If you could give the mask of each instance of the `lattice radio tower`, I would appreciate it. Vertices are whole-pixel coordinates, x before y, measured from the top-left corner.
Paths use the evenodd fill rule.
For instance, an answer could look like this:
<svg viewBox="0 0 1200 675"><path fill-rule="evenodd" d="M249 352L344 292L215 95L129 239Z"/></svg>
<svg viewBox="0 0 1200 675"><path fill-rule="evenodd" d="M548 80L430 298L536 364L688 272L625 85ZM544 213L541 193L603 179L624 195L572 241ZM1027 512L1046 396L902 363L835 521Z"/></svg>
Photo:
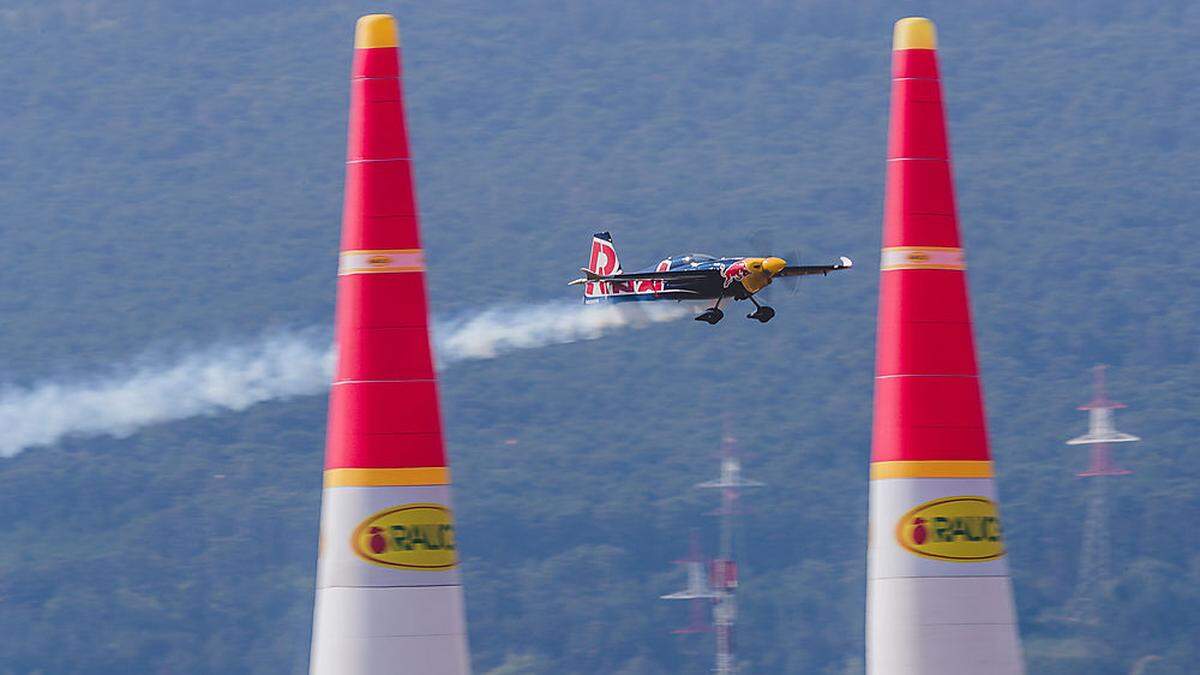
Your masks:
<svg viewBox="0 0 1200 675"><path fill-rule="evenodd" d="M685 590L660 597L671 600L688 600L695 609L702 602L711 604L712 630L715 635L716 651L714 672L720 675L734 675L737 671L734 644L734 631L737 615L735 593L738 585L734 535L736 517L740 512L738 502L744 489L765 486L761 482L745 479L741 475L741 467L734 438L727 433L723 436L721 452L721 473L718 479L697 484L695 488L720 490L721 506L710 514L719 517L719 556L708 563L708 579L702 576L703 557L699 554L698 543L693 538L692 553L687 560L676 561L687 565L689 574L688 586ZM698 624L693 614L693 620L689 627L674 632L681 633L701 632L706 628Z"/></svg>
<svg viewBox="0 0 1200 675"><path fill-rule="evenodd" d="M1105 584L1111 579L1111 552L1107 495L1109 478L1133 473L1116 465L1112 457L1111 444L1138 441L1139 437L1117 431L1113 422L1113 410L1126 406L1112 401L1107 396L1105 374L1106 366L1098 365L1093 368L1093 399L1087 404L1078 408L1089 412L1089 433L1067 441L1067 445L1088 445L1090 450L1090 466L1077 476L1090 480L1086 514L1083 526L1083 536L1080 554L1079 573L1074 593L1065 606L1065 619L1091 625L1098 625L1100 617L1100 597Z"/></svg>

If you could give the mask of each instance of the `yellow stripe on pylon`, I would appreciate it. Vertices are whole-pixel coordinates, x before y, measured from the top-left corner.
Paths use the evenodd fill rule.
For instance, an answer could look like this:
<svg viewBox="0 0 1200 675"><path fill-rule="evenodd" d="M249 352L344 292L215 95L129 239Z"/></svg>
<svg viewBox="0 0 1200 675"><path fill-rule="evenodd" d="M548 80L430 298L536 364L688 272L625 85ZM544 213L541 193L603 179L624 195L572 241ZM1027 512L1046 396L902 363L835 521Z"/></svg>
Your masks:
<svg viewBox="0 0 1200 675"><path fill-rule="evenodd" d="M871 464L870 478L874 480L900 478L993 478L992 462L975 460L945 461L895 461L875 462Z"/></svg>
<svg viewBox="0 0 1200 675"><path fill-rule="evenodd" d="M423 253L422 249L387 249L385 250L348 250L340 253L338 275L343 276L354 274L411 272L421 272L425 270Z"/></svg>
<svg viewBox="0 0 1200 675"><path fill-rule="evenodd" d="M966 270L964 254L962 248L942 247L924 247L902 246L900 247L884 247L881 252L881 270L918 269Z"/></svg>
<svg viewBox="0 0 1200 675"><path fill-rule="evenodd" d="M445 485L451 484L448 467L419 467L417 468L338 468L324 470L324 487L404 486Z"/></svg>

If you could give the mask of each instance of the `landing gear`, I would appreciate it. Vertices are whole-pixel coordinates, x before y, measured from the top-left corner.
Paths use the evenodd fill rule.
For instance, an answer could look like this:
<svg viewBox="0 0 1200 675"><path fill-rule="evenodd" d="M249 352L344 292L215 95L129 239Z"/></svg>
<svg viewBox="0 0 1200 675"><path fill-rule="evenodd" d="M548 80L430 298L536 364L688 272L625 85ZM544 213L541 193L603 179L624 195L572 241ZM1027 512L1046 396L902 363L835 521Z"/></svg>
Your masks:
<svg viewBox="0 0 1200 675"><path fill-rule="evenodd" d="M755 311L747 315L747 318L752 319L757 319L760 323L765 323L771 320L775 315L774 309L768 306L760 305L751 294L749 298L756 308Z"/></svg>
<svg viewBox="0 0 1200 675"><path fill-rule="evenodd" d="M756 319L763 323L770 321L775 315L775 311L770 306L761 306L754 312L747 315L747 318Z"/></svg>
<svg viewBox="0 0 1200 675"><path fill-rule="evenodd" d="M695 320L708 322L710 325L714 325L724 318L724 313L720 308L720 306L723 296L718 298L714 306L706 310L702 313L695 317Z"/></svg>

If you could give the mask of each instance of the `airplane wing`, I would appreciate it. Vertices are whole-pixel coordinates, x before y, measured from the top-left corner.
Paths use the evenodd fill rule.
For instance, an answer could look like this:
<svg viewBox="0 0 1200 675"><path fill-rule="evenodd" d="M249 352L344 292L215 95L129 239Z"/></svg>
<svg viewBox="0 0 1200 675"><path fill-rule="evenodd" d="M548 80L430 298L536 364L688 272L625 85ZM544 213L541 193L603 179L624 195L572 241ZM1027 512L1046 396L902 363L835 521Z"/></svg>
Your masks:
<svg viewBox="0 0 1200 675"><path fill-rule="evenodd" d="M847 257L841 256L839 262L829 265L786 266L773 276L778 277L788 277L820 274L825 275L832 271L851 268L853 265L852 260Z"/></svg>
<svg viewBox="0 0 1200 675"><path fill-rule="evenodd" d="M584 268L580 269L586 276L568 283L569 286L587 282L617 282L641 280L692 281L720 278L722 272L718 269L688 269L625 273L610 275L599 275Z"/></svg>

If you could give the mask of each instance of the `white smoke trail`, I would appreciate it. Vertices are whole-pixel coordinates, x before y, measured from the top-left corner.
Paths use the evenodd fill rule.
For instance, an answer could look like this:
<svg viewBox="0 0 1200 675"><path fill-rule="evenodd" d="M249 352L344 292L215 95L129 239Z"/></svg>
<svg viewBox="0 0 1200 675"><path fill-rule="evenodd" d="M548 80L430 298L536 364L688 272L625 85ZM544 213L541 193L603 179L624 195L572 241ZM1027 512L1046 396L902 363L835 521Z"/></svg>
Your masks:
<svg viewBox="0 0 1200 675"><path fill-rule="evenodd" d="M173 364L159 367L139 366L122 374L70 384L45 383L26 388L8 387L0 390L0 456L9 457L28 447L52 444L69 435L99 435L126 436L147 425L225 410L240 411L262 401L318 391L328 385L333 355L327 345L314 344L312 339L299 336L272 336L247 346L216 348L184 357Z"/></svg>
<svg viewBox="0 0 1200 675"><path fill-rule="evenodd" d="M145 426L223 411L239 411L261 402L323 392L330 383L335 356L326 339L317 339L312 332L269 336L248 345L214 348L183 357L173 364L131 367L116 375L67 384L44 383L26 387L0 387L0 457L10 457L29 447L53 444L66 437L104 435L124 437ZM554 304L489 309L466 318L435 322L435 346L440 368L465 360L492 358L512 351L598 338L618 329L639 327L691 315L683 305L593 306Z"/></svg>
<svg viewBox="0 0 1200 675"><path fill-rule="evenodd" d="M675 320L693 314L689 307L680 303L632 303L585 306L578 304L553 303L533 306L497 307L456 320L439 321L434 325L435 347L441 368L463 360L492 358L507 352L599 338L615 329L629 327L638 328L654 323Z"/></svg>

